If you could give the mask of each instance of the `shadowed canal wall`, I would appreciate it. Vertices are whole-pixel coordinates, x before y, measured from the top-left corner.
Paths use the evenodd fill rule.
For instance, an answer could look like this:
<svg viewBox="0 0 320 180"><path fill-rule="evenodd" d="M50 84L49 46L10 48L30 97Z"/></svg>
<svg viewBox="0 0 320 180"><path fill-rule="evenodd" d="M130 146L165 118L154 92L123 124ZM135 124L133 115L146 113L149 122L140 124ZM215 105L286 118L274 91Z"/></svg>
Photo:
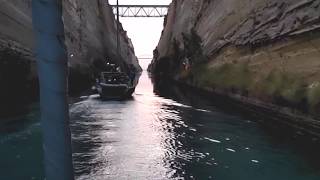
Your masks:
<svg viewBox="0 0 320 180"><path fill-rule="evenodd" d="M133 64L137 71L141 69L135 56L133 46L125 31L121 28L120 43L121 57L117 57L116 38L116 21L111 9L105 0L63 0L63 18L65 25L65 31L66 43L68 51L70 73L69 80L71 93L80 92L87 88L91 85L106 59L112 60L124 67ZM1 85L0 92L1 101L0 104L0 116L6 112L13 111L19 105L29 100L31 96L37 97L37 78L35 58L33 53L34 39L32 24L32 17L31 0L10 0L1 2L0 9L0 82Z"/></svg>
<svg viewBox="0 0 320 180"><path fill-rule="evenodd" d="M154 52L154 59L148 70L156 77L172 79L208 92L212 92L250 104L297 117L301 117L302 124L309 124L313 127L318 127L318 122L312 122L306 118L306 114L315 117L319 115L320 101L320 0L260 0L256 1L246 0L241 1L235 0L203 0L193 1L174 0L170 6L169 12L164 23L164 29L159 43Z"/></svg>

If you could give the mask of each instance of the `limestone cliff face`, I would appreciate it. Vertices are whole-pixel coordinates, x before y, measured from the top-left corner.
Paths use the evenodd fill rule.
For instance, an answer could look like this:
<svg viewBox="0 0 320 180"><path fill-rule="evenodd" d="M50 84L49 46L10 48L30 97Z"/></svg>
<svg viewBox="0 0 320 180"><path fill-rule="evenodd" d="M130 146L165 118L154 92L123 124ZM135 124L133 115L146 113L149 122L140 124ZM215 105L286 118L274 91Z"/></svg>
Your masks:
<svg viewBox="0 0 320 180"><path fill-rule="evenodd" d="M162 36L158 45L154 52L154 59L149 69L154 75L172 78L206 90L236 95L248 98L258 99L265 103L298 109L302 111L315 113L319 109L320 93L320 0L223 0L174 0L170 7L168 15L165 20L165 24Z"/></svg>
<svg viewBox="0 0 320 180"><path fill-rule="evenodd" d="M120 44L121 56L117 57L116 46L116 30L117 24L111 8L105 0L63 0L63 17L65 28L66 43L68 52L70 72L70 90L75 91L87 88L92 81L100 66L106 59L111 60L125 67L133 64L138 72L140 69L131 41L127 36L125 31L121 28ZM33 51L34 43L34 37L32 23L32 10L31 4L32 0L5 0L0 3L0 81L1 85L0 92L1 99L8 100L0 102L1 108L6 105L7 101L16 104L23 101L24 95L36 91L36 65Z"/></svg>

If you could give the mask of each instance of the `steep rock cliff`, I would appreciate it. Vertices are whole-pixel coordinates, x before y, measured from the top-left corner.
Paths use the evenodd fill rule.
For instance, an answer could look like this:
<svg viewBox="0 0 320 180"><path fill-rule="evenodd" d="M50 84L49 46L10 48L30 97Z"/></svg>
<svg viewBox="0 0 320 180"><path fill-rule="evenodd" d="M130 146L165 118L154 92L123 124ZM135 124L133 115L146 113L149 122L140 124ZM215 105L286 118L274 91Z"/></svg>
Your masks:
<svg viewBox="0 0 320 180"><path fill-rule="evenodd" d="M159 43L154 52L154 59L149 69L154 75L174 79L205 90L242 98L258 104L276 105L282 108L286 107L306 113L319 114L320 92L320 0L245 0L241 1L235 0L193 0L189 1L179 0L174 0L170 6L169 12L166 18L163 32Z"/></svg>
<svg viewBox="0 0 320 180"><path fill-rule="evenodd" d="M120 45L120 57L117 56L116 39L116 30L117 24L111 8L106 0L63 0L63 18L65 26L66 45L68 50L70 73L70 92L76 92L88 88L93 81L95 76L106 59L111 60L125 68L132 64L138 72L140 68L137 60L132 43L121 26ZM13 110L17 105L22 103L27 100L30 94L36 95L37 86L35 60L33 52L34 43L34 37L32 23L32 13L31 0L5 0L0 3L0 84L2 84L0 90L0 98L1 96L0 109L5 112Z"/></svg>

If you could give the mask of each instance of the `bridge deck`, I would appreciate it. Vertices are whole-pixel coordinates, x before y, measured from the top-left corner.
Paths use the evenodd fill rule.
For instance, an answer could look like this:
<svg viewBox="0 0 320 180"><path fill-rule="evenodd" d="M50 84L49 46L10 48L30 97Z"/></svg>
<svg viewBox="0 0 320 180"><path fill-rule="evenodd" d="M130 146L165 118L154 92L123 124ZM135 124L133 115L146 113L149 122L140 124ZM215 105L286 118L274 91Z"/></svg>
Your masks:
<svg viewBox="0 0 320 180"><path fill-rule="evenodd" d="M163 17L166 15L167 15L169 5L110 5L113 9L115 15L117 15L117 6L119 9L119 16L124 17Z"/></svg>

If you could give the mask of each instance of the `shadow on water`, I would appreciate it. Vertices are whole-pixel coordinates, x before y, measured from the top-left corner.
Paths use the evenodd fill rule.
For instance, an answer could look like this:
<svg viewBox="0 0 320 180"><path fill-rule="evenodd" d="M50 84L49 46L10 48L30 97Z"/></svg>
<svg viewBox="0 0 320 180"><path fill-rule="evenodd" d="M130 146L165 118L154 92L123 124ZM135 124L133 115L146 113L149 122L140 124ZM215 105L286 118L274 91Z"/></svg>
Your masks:
<svg viewBox="0 0 320 180"><path fill-rule="evenodd" d="M1 119L0 128L0 179L7 180L17 180L26 179L39 180L44 179L44 172L42 157L42 135L39 120L39 108L38 104L34 104L27 107L30 112L22 116L20 116L11 118Z"/></svg>
<svg viewBox="0 0 320 180"><path fill-rule="evenodd" d="M318 179L320 176L320 168L319 164L320 160L320 141L319 137L314 136L300 130L279 122L282 120L274 114L267 114L261 111L249 109L245 104L229 99L212 94L205 93L181 84L178 84L172 81L166 80L153 79L154 93L160 97L169 98L186 105L200 110L200 114L203 112L212 112L219 111L227 115L234 121L241 121L247 123L254 123L258 131L262 132L264 136L264 140L270 143L271 147L275 149L289 149L291 153L303 159L309 166L310 170L300 169L303 172L307 174L311 172L319 174L313 178ZM194 121L197 116L197 112L187 113L184 110L181 114L185 122L197 126L197 122ZM198 146L190 146L194 148ZM301 180L305 178L297 178ZM252 133L253 137L256 134ZM250 129L246 130L250 132Z"/></svg>

